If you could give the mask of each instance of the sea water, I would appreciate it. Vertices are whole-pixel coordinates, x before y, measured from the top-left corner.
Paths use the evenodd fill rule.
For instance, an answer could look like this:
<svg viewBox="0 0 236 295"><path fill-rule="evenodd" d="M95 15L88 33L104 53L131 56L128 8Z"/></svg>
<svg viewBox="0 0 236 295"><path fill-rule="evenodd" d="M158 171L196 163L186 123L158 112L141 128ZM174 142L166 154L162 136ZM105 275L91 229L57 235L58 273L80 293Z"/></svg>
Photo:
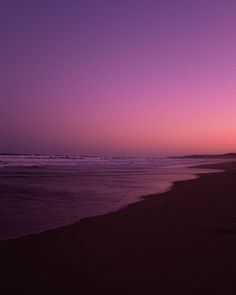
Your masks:
<svg viewBox="0 0 236 295"><path fill-rule="evenodd" d="M175 181L197 178L197 173L206 173L212 171L197 169L187 167L194 165L219 162L220 160L191 159L144 157L118 157L58 156L20 155L0 155L0 240L26 235L74 223L85 217L100 215L117 210L131 203L139 201L142 196L159 193L169 190Z"/></svg>

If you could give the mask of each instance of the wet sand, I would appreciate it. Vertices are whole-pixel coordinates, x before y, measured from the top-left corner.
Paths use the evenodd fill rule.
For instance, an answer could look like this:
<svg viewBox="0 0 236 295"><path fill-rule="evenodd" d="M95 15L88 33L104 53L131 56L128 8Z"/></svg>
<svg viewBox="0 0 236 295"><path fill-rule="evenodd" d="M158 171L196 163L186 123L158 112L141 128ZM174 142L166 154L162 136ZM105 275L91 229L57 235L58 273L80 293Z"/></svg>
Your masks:
<svg viewBox="0 0 236 295"><path fill-rule="evenodd" d="M171 191L156 195L145 197L143 201L131 205L117 212L95 217L83 219L79 223L43 233L7 241L0 242L0 286L1 294L152 294L236 294L236 162L222 164L204 165L205 168L225 169L224 173L202 174L199 179L177 182Z"/></svg>

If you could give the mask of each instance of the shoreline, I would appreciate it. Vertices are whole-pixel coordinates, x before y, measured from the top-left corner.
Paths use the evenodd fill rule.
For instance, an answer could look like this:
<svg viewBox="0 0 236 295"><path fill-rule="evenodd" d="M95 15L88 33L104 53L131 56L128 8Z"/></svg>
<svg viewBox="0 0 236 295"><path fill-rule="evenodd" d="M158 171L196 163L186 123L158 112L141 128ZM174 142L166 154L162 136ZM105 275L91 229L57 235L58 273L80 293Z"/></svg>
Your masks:
<svg viewBox="0 0 236 295"><path fill-rule="evenodd" d="M10 241L40 234L50 231L59 230L65 227L71 226L72 225L77 224L82 220L84 219L97 217L112 213L114 213L124 209L129 206L133 204L141 202L150 196L157 196L157 198L159 194L166 193L172 190L177 182L187 181L192 180L199 178L201 174L217 173L222 172L223 172L223 170L215 169L211 169L207 167L205 168L205 166L211 165L228 163L227 159L226 162L222 162L206 164L201 164L193 165L189 163L184 165L185 166L184 168L190 169L190 171L185 174L189 174L189 178L187 178L183 180L177 180L171 181L168 188L159 191L154 193L145 195L137 196L135 201L126 204L112 211L105 212L104 214L93 215L85 217L83 217L77 221L59 226L40 230L40 231L13 236L5 239L0 239L0 246L2 242ZM191 168L192 169L207 169L210 171L208 172L191 172Z"/></svg>
<svg viewBox="0 0 236 295"><path fill-rule="evenodd" d="M199 178L175 182L171 190L158 194L144 196L142 200L131 204L118 211L94 217L85 218L74 224L36 234L9 240L5 240L0 243L0 257L1 261L0 272L4 282L3 286L4 294L49 294L53 292L57 294L69 294L75 291L90 294L100 291L104 294L116 293L143 292L153 290L162 294L189 294L199 294L200 290L205 295L214 290L214 294L227 294L236 290L234 282L234 275L236 271L236 257L234 253L236 245L236 202L235 198L236 162L201 165L196 168L219 169L225 172L201 174Z"/></svg>

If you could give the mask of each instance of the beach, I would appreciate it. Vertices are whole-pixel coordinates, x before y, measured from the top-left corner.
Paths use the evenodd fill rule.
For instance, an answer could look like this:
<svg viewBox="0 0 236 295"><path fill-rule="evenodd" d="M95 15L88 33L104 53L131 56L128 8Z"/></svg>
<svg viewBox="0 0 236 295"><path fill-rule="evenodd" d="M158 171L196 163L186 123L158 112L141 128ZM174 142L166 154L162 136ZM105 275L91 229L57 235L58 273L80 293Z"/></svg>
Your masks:
<svg viewBox="0 0 236 295"><path fill-rule="evenodd" d="M84 219L75 224L37 234L0 242L0 273L2 294L138 294L205 294L234 294L236 290L235 278L236 268L236 162L200 166L203 168L224 170L224 172L203 174L198 179L176 182L172 190L156 195L147 196L141 201L130 205L118 211L103 215Z"/></svg>

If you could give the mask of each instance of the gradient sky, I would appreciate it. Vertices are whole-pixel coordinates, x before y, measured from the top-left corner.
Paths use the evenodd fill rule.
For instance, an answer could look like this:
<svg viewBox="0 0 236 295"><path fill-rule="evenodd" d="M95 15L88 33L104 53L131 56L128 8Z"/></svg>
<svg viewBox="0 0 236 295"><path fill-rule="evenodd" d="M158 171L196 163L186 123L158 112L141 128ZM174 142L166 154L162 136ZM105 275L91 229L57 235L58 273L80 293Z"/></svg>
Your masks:
<svg viewBox="0 0 236 295"><path fill-rule="evenodd" d="M0 4L0 28L1 32L0 63L0 152L96 154L135 154L157 155L203 153L216 153L236 151L236 0L224 0L118 0L39 0L2 0Z"/></svg>

